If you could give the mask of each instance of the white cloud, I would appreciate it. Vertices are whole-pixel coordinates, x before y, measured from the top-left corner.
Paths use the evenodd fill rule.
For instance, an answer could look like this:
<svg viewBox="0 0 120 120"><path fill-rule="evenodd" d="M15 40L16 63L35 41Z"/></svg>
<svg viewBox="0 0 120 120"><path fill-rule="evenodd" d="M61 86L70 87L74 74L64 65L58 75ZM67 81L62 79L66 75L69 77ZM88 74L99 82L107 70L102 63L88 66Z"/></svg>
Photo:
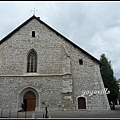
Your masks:
<svg viewBox="0 0 120 120"><path fill-rule="evenodd" d="M111 62L117 79L120 78L119 58L120 52L120 46L119 48L120 40L120 12L119 14L120 8L120 2L83 2L77 1L79 2L56 1L58 2L50 1L25 1L9 2L5 2L1 1L0 4L0 14L1 18L0 27L1 25L0 33L0 37L1 39L25 21L34 14L30 11L34 9L38 10L35 15L40 17L42 21L43 21L56 30L66 37L98 59L100 59L100 55L103 53L106 54L106 55Z"/></svg>

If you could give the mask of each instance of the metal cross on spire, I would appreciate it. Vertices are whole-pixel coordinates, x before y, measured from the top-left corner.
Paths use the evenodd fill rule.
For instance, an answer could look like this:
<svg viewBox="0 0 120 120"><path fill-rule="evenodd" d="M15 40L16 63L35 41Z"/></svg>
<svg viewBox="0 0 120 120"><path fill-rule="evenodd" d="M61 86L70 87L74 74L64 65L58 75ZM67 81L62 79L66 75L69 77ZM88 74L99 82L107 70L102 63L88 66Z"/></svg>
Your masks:
<svg viewBox="0 0 120 120"><path fill-rule="evenodd" d="M35 11L37 11L39 10L35 10L35 7L34 10L32 10L31 9L31 13L33 11L33 16L34 14L35 16Z"/></svg>

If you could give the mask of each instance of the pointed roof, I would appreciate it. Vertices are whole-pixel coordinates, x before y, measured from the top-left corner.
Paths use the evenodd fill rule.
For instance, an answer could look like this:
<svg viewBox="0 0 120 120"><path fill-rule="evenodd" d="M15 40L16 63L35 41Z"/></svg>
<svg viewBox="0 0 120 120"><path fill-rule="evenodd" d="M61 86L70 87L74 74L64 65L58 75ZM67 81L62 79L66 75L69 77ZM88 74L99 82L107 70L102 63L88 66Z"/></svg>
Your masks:
<svg viewBox="0 0 120 120"><path fill-rule="evenodd" d="M99 63L101 66L101 62L97 59L81 48L71 41L61 34L55 30L51 27L41 20L40 19L40 18L35 16L34 14L32 17L31 17L19 26L6 36L1 40L0 39L0 44L1 44L7 40L9 38L20 29L24 26L30 21L33 19L39 20L38 21L42 24L43 24L54 32L58 35L62 37L67 41L72 44L75 48L77 48L81 51L86 54L92 59Z"/></svg>

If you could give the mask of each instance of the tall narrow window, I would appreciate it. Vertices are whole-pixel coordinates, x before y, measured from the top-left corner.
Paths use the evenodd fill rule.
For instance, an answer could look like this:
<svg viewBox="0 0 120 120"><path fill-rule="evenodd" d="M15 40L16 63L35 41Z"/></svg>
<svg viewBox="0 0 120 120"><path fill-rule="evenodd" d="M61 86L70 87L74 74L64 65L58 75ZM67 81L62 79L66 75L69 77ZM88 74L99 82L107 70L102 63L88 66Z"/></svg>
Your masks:
<svg viewBox="0 0 120 120"><path fill-rule="evenodd" d="M29 73L33 73L37 72L37 54L35 50L33 49L31 49L28 55L27 60L27 72Z"/></svg>
<svg viewBox="0 0 120 120"><path fill-rule="evenodd" d="M35 37L35 31L32 31L32 37Z"/></svg>
<svg viewBox="0 0 120 120"><path fill-rule="evenodd" d="M83 65L83 60L81 59L79 59L79 65Z"/></svg>

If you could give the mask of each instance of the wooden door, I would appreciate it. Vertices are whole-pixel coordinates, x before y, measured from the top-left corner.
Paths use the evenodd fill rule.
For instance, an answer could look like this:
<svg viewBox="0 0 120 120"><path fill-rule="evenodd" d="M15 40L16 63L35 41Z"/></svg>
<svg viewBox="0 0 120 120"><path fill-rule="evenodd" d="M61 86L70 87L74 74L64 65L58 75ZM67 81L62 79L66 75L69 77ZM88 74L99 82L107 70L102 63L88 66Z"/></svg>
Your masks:
<svg viewBox="0 0 120 120"><path fill-rule="evenodd" d="M25 110L28 111L35 111L36 102L36 98L34 93L32 91L28 91L24 96L24 98L25 104L24 102L25 106Z"/></svg>
<svg viewBox="0 0 120 120"><path fill-rule="evenodd" d="M27 111L35 111L35 101L37 101L33 98L34 99L27 99Z"/></svg>
<svg viewBox="0 0 120 120"><path fill-rule="evenodd" d="M78 97L78 109L86 109L86 105L85 98L84 97L80 97L79 99Z"/></svg>

